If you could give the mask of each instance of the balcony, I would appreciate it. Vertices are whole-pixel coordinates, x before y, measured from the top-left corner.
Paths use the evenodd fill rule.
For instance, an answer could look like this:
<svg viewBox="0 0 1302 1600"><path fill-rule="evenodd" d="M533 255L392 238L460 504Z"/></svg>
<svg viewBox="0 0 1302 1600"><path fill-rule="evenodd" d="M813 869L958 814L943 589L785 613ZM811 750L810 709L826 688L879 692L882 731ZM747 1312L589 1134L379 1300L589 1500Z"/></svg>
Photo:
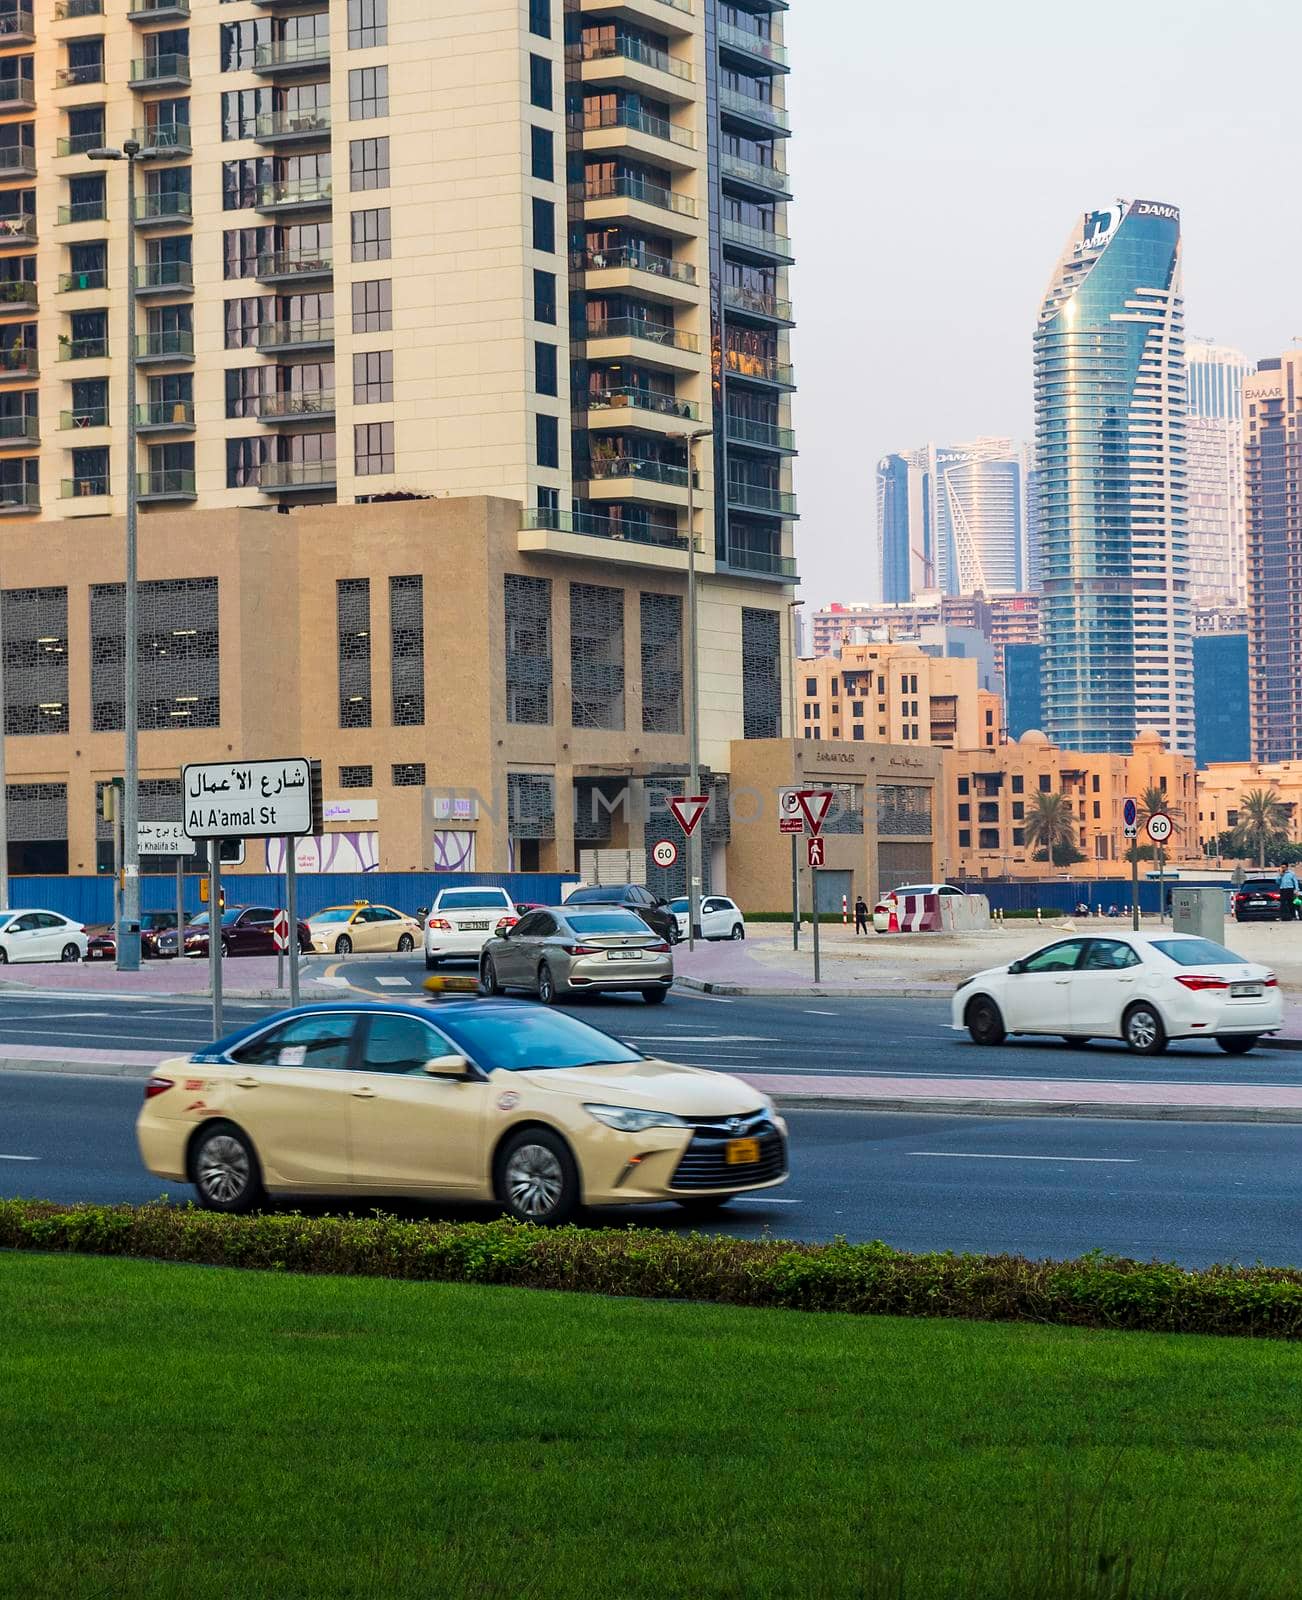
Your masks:
<svg viewBox="0 0 1302 1600"><path fill-rule="evenodd" d="M723 303L729 312L768 323L789 327L794 324L791 302L766 292L737 284L724 284L722 292Z"/></svg>
<svg viewBox="0 0 1302 1600"><path fill-rule="evenodd" d="M34 110L36 106L33 76L29 73L18 77L0 80L0 110L6 113L21 110Z"/></svg>
<svg viewBox="0 0 1302 1600"><path fill-rule="evenodd" d="M687 535L660 527L598 513L530 510L523 515L519 546L521 552L550 554L591 561L599 549L603 559L639 567L661 570L683 570L688 550ZM701 552L701 539L697 538L697 550Z"/></svg>
<svg viewBox="0 0 1302 1600"><path fill-rule="evenodd" d="M569 199L583 202L585 206L597 206L603 202L620 201L634 202L677 217L696 219L699 213L696 201L663 186L632 176L617 176L607 179L576 183L569 186ZM625 205L601 209L600 217L624 215L641 220L636 212L630 212Z"/></svg>
<svg viewBox="0 0 1302 1600"><path fill-rule="evenodd" d="M17 445L36 444L39 440L39 424L38 417L34 415L10 415L0 417L0 448L10 448Z"/></svg>
<svg viewBox="0 0 1302 1600"><path fill-rule="evenodd" d="M15 216L0 217L0 248L34 244L37 239L36 219L34 215L18 215Z"/></svg>
<svg viewBox="0 0 1302 1600"><path fill-rule="evenodd" d="M258 412L259 420L268 425L288 425L318 422L334 418L336 406L334 390L312 390L308 391L278 391L261 396Z"/></svg>
<svg viewBox="0 0 1302 1600"><path fill-rule="evenodd" d="M136 408L136 426L138 432L155 434L169 432L191 431L194 426L194 408L192 400L169 400L138 404Z"/></svg>
<svg viewBox="0 0 1302 1600"><path fill-rule="evenodd" d="M722 175L727 180L764 193L765 198L789 198L792 193L790 175L785 171L773 166L750 161L724 152L720 158Z"/></svg>
<svg viewBox="0 0 1302 1600"><path fill-rule="evenodd" d="M60 361L103 360L108 358L109 352L107 334L74 340L66 335L60 335L58 339L58 357Z"/></svg>
<svg viewBox="0 0 1302 1600"><path fill-rule="evenodd" d="M722 222L722 236L726 245L736 246L750 253L789 264L794 261L789 238L783 233L745 224L725 217Z"/></svg>
<svg viewBox="0 0 1302 1600"><path fill-rule="evenodd" d="M630 409L651 415L681 421L700 421L700 409L699 404L641 388L624 386L589 392L588 407L590 427L596 423L593 413L615 413L599 419L604 422L619 422L641 425L641 419L629 419L626 414Z"/></svg>
<svg viewBox="0 0 1302 1600"><path fill-rule="evenodd" d="M773 423L727 414L726 419L726 437L729 442L749 447L775 451L785 454L794 454L796 450L795 433L793 429Z"/></svg>
<svg viewBox="0 0 1302 1600"><path fill-rule="evenodd" d="M257 257L254 275L259 282L271 284L286 282L299 282L330 277L333 270L332 256L318 251L293 250L262 254Z"/></svg>
<svg viewBox="0 0 1302 1600"><path fill-rule="evenodd" d="M37 305L37 283L24 280L10 279L0 281L0 318L16 315L30 315Z"/></svg>
<svg viewBox="0 0 1302 1600"><path fill-rule="evenodd" d="M798 517L795 495L765 486L729 480L727 492L727 502L730 507L788 518Z"/></svg>
<svg viewBox="0 0 1302 1600"><path fill-rule="evenodd" d="M265 463L259 470L258 485L262 492L270 494L301 492L334 491L337 480L336 462L332 461L290 461Z"/></svg>
<svg viewBox="0 0 1302 1600"><path fill-rule="evenodd" d="M583 81L611 85L618 84L636 90L652 86L663 97L689 100L693 98L694 73L690 62L678 59L630 34L618 32L610 42L593 40L584 41L567 49L567 58L581 60Z"/></svg>
<svg viewBox="0 0 1302 1600"><path fill-rule="evenodd" d="M328 36L323 35L302 39L283 39L256 46L252 71L260 74L275 75L315 70L328 66L330 61L330 44Z"/></svg>
<svg viewBox="0 0 1302 1600"><path fill-rule="evenodd" d="M96 85L105 83L103 62L63 67L56 70L55 79L55 86L60 89Z"/></svg>
<svg viewBox="0 0 1302 1600"><path fill-rule="evenodd" d="M171 501L192 501L196 498L195 473L193 469L156 469L137 473L137 498L141 503Z"/></svg>
<svg viewBox="0 0 1302 1600"><path fill-rule="evenodd" d="M334 319L278 320L261 325L256 331L257 347L260 353L268 354L330 348L334 342Z"/></svg>
<svg viewBox="0 0 1302 1600"><path fill-rule="evenodd" d="M255 118L254 138L261 143L275 145L321 140L329 138L332 120L330 108L323 107L295 111L283 110L261 114Z"/></svg>
<svg viewBox="0 0 1302 1600"><path fill-rule="evenodd" d="M158 192L135 197L135 220L138 228L180 223L190 223L192 219L192 195L188 192Z"/></svg>
<svg viewBox="0 0 1302 1600"><path fill-rule="evenodd" d="M0 151L0 182L34 177L36 172L36 160L34 150L12 146Z"/></svg>
<svg viewBox="0 0 1302 1600"><path fill-rule="evenodd" d="M57 0L54 10L55 21L75 20L103 15L103 0Z"/></svg>
<svg viewBox="0 0 1302 1600"><path fill-rule="evenodd" d="M699 337L638 318L623 317L589 323L585 329L589 360L596 361L636 358L637 362L671 372L697 372L701 369Z"/></svg>
<svg viewBox="0 0 1302 1600"><path fill-rule="evenodd" d="M790 118L786 108L754 96L725 88L719 90L719 104L724 115L759 129L766 135L776 133L785 135L790 133Z"/></svg>
<svg viewBox="0 0 1302 1600"><path fill-rule="evenodd" d="M150 331L136 336L135 351L137 363L182 362L192 361L194 356L193 333L185 330L170 329Z"/></svg>
<svg viewBox="0 0 1302 1600"><path fill-rule="evenodd" d="M36 379L39 375L38 352L34 349L20 348L0 349L0 382L9 382Z"/></svg>
<svg viewBox="0 0 1302 1600"><path fill-rule="evenodd" d="M332 179L312 176L308 178L269 181L258 185L256 195L256 210L265 213L274 213L329 208L332 198Z"/></svg>
<svg viewBox="0 0 1302 1600"><path fill-rule="evenodd" d="M140 153L141 159L161 159L190 156L192 152L192 137L189 123L168 123L133 130L131 137L141 148Z"/></svg>
<svg viewBox="0 0 1302 1600"><path fill-rule="evenodd" d="M60 499L105 498L110 494L110 481L107 473L102 473L62 480L60 494Z"/></svg>
<svg viewBox="0 0 1302 1600"><path fill-rule="evenodd" d="M789 71L789 56L784 46L769 38L744 28L724 22L719 25L718 36L720 46L725 54L743 57L746 65L752 67L759 61L779 72Z"/></svg>
<svg viewBox="0 0 1302 1600"><path fill-rule="evenodd" d="M102 129L96 132L60 136L56 143L56 154L60 157L85 156L90 150L102 148L105 143L105 136Z"/></svg>
<svg viewBox="0 0 1302 1600"><path fill-rule="evenodd" d="M107 269L101 268L75 272L61 273L58 278L58 292L63 293L70 292L103 291L107 285Z"/></svg>
<svg viewBox="0 0 1302 1600"><path fill-rule="evenodd" d="M190 82L190 61L188 55L170 54L152 56L142 60L133 61L130 68L129 85L134 89L178 86L187 86Z"/></svg>
<svg viewBox="0 0 1302 1600"><path fill-rule="evenodd" d="M7 48L14 45L35 43L36 37L33 11L29 6L9 4L0 13L0 48Z"/></svg>
<svg viewBox="0 0 1302 1600"><path fill-rule="evenodd" d="M689 20L695 9L695 0L579 0L579 9L585 15L589 13L607 20L618 17L638 25L651 23L663 31L686 35L692 30Z"/></svg>
<svg viewBox="0 0 1302 1600"><path fill-rule="evenodd" d="M793 367L774 358L726 348L724 352L724 368L730 379L737 379L787 389L795 388Z"/></svg>
<svg viewBox="0 0 1302 1600"><path fill-rule="evenodd" d="M149 24L166 21L186 22L190 16L190 0L132 0L127 14L128 20L141 24Z"/></svg>
<svg viewBox="0 0 1302 1600"><path fill-rule="evenodd" d="M676 159L673 153L656 148L649 152L641 139L628 139L621 136L625 133L639 134L685 152L696 150L696 138L689 130L632 105L601 106L598 102L590 102L583 111L567 116L567 127L572 132L588 135L610 135L584 140L584 148L604 151L627 147L640 155L648 153L660 161ZM675 163L688 168L693 164L690 160L682 160Z"/></svg>
<svg viewBox="0 0 1302 1600"><path fill-rule="evenodd" d="M76 410L64 410L59 413L59 431L75 431L106 427L108 423L107 407L100 406Z"/></svg>
<svg viewBox="0 0 1302 1600"><path fill-rule="evenodd" d="M106 217L106 206L104 198L93 200L58 206L56 223L60 226L78 225L89 222L104 221Z"/></svg>
<svg viewBox="0 0 1302 1600"><path fill-rule="evenodd" d="M0 486L0 515L9 515L40 510L39 486L34 484Z"/></svg>
<svg viewBox="0 0 1302 1600"><path fill-rule="evenodd" d="M621 317L588 322L584 334L589 341L609 339L635 339L652 343L658 346L690 353L697 353L700 349L700 338L696 335L680 332L673 328L634 317Z"/></svg>
<svg viewBox="0 0 1302 1600"><path fill-rule="evenodd" d="M634 480L686 491L690 475L686 466L635 456L617 455L592 459L589 466L588 478L592 484L622 480Z"/></svg>
<svg viewBox="0 0 1302 1600"><path fill-rule="evenodd" d="M135 291L138 297L172 294L187 294L193 292L193 267L189 261L159 261L149 263L135 268Z"/></svg>
<svg viewBox="0 0 1302 1600"><path fill-rule="evenodd" d="M756 550L729 543L727 550L727 564L730 569L783 582L797 582L797 569L795 559L768 551Z"/></svg>

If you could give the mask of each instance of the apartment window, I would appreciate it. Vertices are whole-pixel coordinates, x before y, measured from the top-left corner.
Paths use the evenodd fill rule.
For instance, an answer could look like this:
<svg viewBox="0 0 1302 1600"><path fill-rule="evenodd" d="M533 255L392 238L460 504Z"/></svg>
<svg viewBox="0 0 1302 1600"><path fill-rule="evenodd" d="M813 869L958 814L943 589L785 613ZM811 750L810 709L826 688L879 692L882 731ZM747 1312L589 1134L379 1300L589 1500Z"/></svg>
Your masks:
<svg viewBox="0 0 1302 1600"><path fill-rule="evenodd" d="M1039 792L1048 793L1052 791L1052 779L1050 775L1042 773L1039 777Z"/></svg>
<svg viewBox="0 0 1302 1600"><path fill-rule="evenodd" d="M258 117L268 115L274 110L273 91L267 86L223 92L221 98L221 121L223 142L256 137Z"/></svg>
<svg viewBox="0 0 1302 1600"><path fill-rule="evenodd" d="M67 64L63 80L63 86L87 85L104 82L104 41L101 36L67 40Z"/></svg>
<svg viewBox="0 0 1302 1600"><path fill-rule="evenodd" d="M1024 791L1024 779L1022 775L1018 774L1013 774L1011 781L1011 792L1014 794L1022 794Z"/></svg>
<svg viewBox="0 0 1302 1600"><path fill-rule="evenodd" d="M226 230L223 235L223 276L228 280L256 277L260 257L270 254L274 247L275 231L272 227L250 227Z"/></svg>
<svg viewBox="0 0 1302 1600"><path fill-rule="evenodd" d="M261 468L274 458L276 440L263 436L248 438L234 438L226 440L226 485L228 489L255 487L259 484Z"/></svg>
<svg viewBox="0 0 1302 1600"><path fill-rule="evenodd" d="M864 715L864 705L862 701L854 701L852 704L852 714L855 719L862 719Z"/></svg>
<svg viewBox="0 0 1302 1600"><path fill-rule="evenodd" d="M574 582L570 587L572 725L576 728L621 730L625 727L624 704L624 639L623 590Z"/></svg>
<svg viewBox="0 0 1302 1600"><path fill-rule="evenodd" d="M391 351L355 352L353 360L354 405L371 404L393 401L393 360Z"/></svg>
<svg viewBox="0 0 1302 1600"><path fill-rule="evenodd" d="M358 476L388 474L394 472L394 434L392 421L354 425L355 472Z"/></svg>
<svg viewBox="0 0 1302 1600"><path fill-rule="evenodd" d="M535 270L533 274L534 302L534 320L555 326L557 319L556 276L548 271Z"/></svg>
<svg viewBox="0 0 1302 1600"><path fill-rule="evenodd" d="M274 320L275 302L272 296L261 296L226 300L225 305L225 349L256 348L257 332L261 326Z"/></svg>
<svg viewBox="0 0 1302 1600"><path fill-rule="evenodd" d="M970 803L959 803L957 811L959 821L967 822L971 820L971 808Z"/></svg>
<svg viewBox="0 0 1302 1600"><path fill-rule="evenodd" d="M969 778L965 776L960 776L957 781L957 792L961 795L967 795L970 791L970 782Z"/></svg>
<svg viewBox="0 0 1302 1600"><path fill-rule="evenodd" d="M555 211L552 203L535 197L532 201L532 243L535 250L546 253L555 253ZM554 315L550 320L555 320Z"/></svg>
<svg viewBox="0 0 1302 1600"><path fill-rule="evenodd" d="M862 741L864 737L864 730L862 725L855 725L853 729L853 740Z"/></svg>
<svg viewBox="0 0 1302 1600"><path fill-rule="evenodd" d="M254 65L256 50L259 45L269 45L272 41L272 23L270 18L263 17L248 21L222 24L220 31L220 68L223 72L251 70Z"/></svg>
<svg viewBox="0 0 1302 1600"><path fill-rule="evenodd" d="M1011 815L1013 820L1018 821L1024 820L1025 814L1025 801L1014 801L1011 805Z"/></svg>
<svg viewBox="0 0 1302 1600"><path fill-rule="evenodd" d="M529 28L531 33L544 38L552 37L551 0L529 0Z"/></svg>
<svg viewBox="0 0 1302 1600"><path fill-rule="evenodd" d="M102 426L106 424L109 389L107 379L77 380L71 384L71 406L70 418L73 428L79 428Z"/></svg>
<svg viewBox="0 0 1302 1600"><path fill-rule="evenodd" d="M531 170L533 178L547 182L553 182L555 177L554 144L553 137L550 131L534 126L531 130Z"/></svg>
<svg viewBox="0 0 1302 1600"><path fill-rule="evenodd" d="M387 43L387 0L348 0L347 10L348 28L348 45L350 49L369 48Z"/></svg>
<svg viewBox="0 0 1302 1600"><path fill-rule="evenodd" d="M373 210L356 211L351 214L351 240L353 261L367 261L389 259L392 253L390 211L387 207Z"/></svg>
<svg viewBox="0 0 1302 1600"><path fill-rule="evenodd" d="M71 453L72 464L71 493L76 496L106 496L109 492L109 450L105 448L74 449Z"/></svg>
<svg viewBox="0 0 1302 1600"><path fill-rule="evenodd" d="M960 830L958 834L958 839L959 847L963 849L968 849L971 845L971 834L970 830Z"/></svg>
<svg viewBox="0 0 1302 1600"><path fill-rule="evenodd" d="M392 289L391 280L366 280L352 284L352 329L354 333L385 331L392 329Z"/></svg>
<svg viewBox="0 0 1302 1600"><path fill-rule="evenodd" d="M539 527L555 529L559 527L559 490L539 485L537 490L536 503Z"/></svg>
<svg viewBox="0 0 1302 1600"><path fill-rule="evenodd" d="M543 109L553 109L553 76L552 63L548 58L530 53L530 101L533 106Z"/></svg>
<svg viewBox="0 0 1302 1600"><path fill-rule="evenodd" d="M274 164L266 158L247 159L222 162L222 193L224 210L251 209L257 205L259 186L274 179Z"/></svg>
<svg viewBox="0 0 1302 1600"><path fill-rule="evenodd" d="M535 342L535 388L537 393L553 396L558 395L558 367L556 346L543 342Z"/></svg>
<svg viewBox="0 0 1302 1600"><path fill-rule="evenodd" d="M338 768L339 786L345 789L369 788L373 786L373 768L369 765L345 765Z"/></svg>
<svg viewBox="0 0 1302 1600"><path fill-rule="evenodd" d="M419 575L392 576L389 581L391 688L392 723L396 726L423 726L425 719L423 595L423 578Z"/></svg>
<svg viewBox="0 0 1302 1600"><path fill-rule="evenodd" d="M1015 847L1021 847L1025 845L1025 829L1012 829L1012 842Z"/></svg>
<svg viewBox="0 0 1302 1600"><path fill-rule="evenodd" d="M806 678L805 692L807 696L816 696L818 691L817 678Z"/></svg>
<svg viewBox="0 0 1302 1600"><path fill-rule="evenodd" d="M372 725L370 597L369 578L337 580L337 653L339 724L341 728L366 728Z"/></svg>
<svg viewBox="0 0 1302 1600"><path fill-rule="evenodd" d="M352 120L364 120L388 115L389 110L387 66L350 69L348 76L349 98L349 115Z"/></svg>
<svg viewBox="0 0 1302 1600"><path fill-rule="evenodd" d="M392 783L394 787L423 787L426 782L426 768L424 763L394 763L391 769Z"/></svg>
<svg viewBox="0 0 1302 1600"><path fill-rule="evenodd" d="M227 418L260 417L262 399L266 391L266 378L270 372L274 377L274 370L260 365L228 368L225 373L225 414Z"/></svg>
<svg viewBox="0 0 1302 1600"><path fill-rule="evenodd" d="M67 109L67 153L71 155L85 154L88 150L104 146L105 113L103 105L71 107Z"/></svg>
<svg viewBox="0 0 1302 1600"><path fill-rule="evenodd" d="M1100 775L1096 773L1092 775L1092 780L1091 784L1092 792L1096 794L1100 793Z"/></svg>
<svg viewBox="0 0 1302 1600"><path fill-rule="evenodd" d="M75 223L104 219L105 215L105 180L102 172L68 178L68 204L66 216L59 219Z"/></svg>
<svg viewBox="0 0 1302 1600"><path fill-rule="evenodd" d="M559 467L559 427L557 418L538 413L536 421L537 466L555 469Z"/></svg>
<svg viewBox="0 0 1302 1600"><path fill-rule="evenodd" d="M987 727L993 726L993 710L990 709L986 709L985 714L985 723Z"/></svg>
<svg viewBox="0 0 1302 1600"><path fill-rule="evenodd" d="M387 136L350 141L350 186L353 191L387 188L389 184L389 139Z"/></svg>
<svg viewBox="0 0 1302 1600"><path fill-rule="evenodd" d="M551 580L507 573L504 582L506 719L508 723L524 725L547 725L551 724L552 654L551 631Z"/></svg>

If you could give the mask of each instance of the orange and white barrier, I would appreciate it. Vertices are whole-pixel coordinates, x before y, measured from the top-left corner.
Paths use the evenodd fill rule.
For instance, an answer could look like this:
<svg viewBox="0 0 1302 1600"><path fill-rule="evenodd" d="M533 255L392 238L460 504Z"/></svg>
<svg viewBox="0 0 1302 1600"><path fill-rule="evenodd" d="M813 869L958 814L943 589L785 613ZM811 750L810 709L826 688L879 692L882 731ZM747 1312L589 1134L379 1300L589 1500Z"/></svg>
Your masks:
<svg viewBox="0 0 1302 1600"><path fill-rule="evenodd" d="M939 895L931 894L898 896L899 914L899 932L940 931L942 926Z"/></svg>

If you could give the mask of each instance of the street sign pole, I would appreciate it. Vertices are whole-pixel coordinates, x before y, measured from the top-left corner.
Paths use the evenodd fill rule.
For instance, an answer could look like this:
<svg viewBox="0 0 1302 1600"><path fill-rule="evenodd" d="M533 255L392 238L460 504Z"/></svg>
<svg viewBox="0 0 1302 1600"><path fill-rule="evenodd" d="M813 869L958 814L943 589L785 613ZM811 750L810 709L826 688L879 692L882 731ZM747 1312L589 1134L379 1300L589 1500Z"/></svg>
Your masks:
<svg viewBox="0 0 1302 1600"><path fill-rule="evenodd" d="M1140 926L1139 905L1139 884L1138 843L1137 839L1132 839L1131 846L1132 931L1139 931Z"/></svg>
<svg viewBox="0 0 1302 1600"><path fill-rule="evenodd" d="M821 982L820 948L820 928L818 894L818 869L811 866L810 870L813 934L813 976L815 987Z"/></svg>
<svg viewBox="0 0 1302 1600"><path fill-rule="evenodd" d="M213 837L209 842L209 896L208 913L210 982L212 999L213 1035L215 1040L223 1035L222 975L221 944L221 872L219 839Z"/></svg>
<svg viewBox="0 0 1302 1600"><path fill-rule="evenodd" d="M288 941L289 971L289 996L291 1008L298 1006L300 1000L297 901L296 840L292 836L285 838L286 854L286 908L289 922Z"/></svg>
<svg viewBox="0 0 1302 1600"><path fill-rule="evenodd" d="M1164 877L1165 855L1164 849L1160 845L1157 850L1158 885L1159 907L1159 921L1164 926L1166 919L1166 913L1164 887Z"/></svg>
<svg viewBox="0 0 1302 1600"><path fill-rule="evenodd" d="M184 959L185 914L184 909L184 868L185 858L178 855L176 859L176 908L177 930L177 961Z"/></svg>
<svg viewBox="0 0 1302 1600"><path fill-rule="evenodd" d="M793 833L791 837L791 879L792 901L792 928L793 950L799 952L799 933L800 921L799 898L799 873L797 835Z"/></svg>

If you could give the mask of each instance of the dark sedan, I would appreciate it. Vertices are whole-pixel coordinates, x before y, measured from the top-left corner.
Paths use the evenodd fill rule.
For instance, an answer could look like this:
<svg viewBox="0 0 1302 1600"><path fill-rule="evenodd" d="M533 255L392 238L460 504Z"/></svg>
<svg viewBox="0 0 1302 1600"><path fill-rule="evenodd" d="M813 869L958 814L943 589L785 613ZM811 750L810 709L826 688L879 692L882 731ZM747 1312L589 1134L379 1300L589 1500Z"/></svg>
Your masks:
<svg viewBox="0 0 1302 1600"><path fill-rule="evenodd" d="M140 921L142 957L148 959L175 955L176 912L160 911L142 912ZM110 924L87 927L88 943L87 960L115 961L117 952L115 928ZM170 935L169 948L160 951L159 940L162 935Z"/></svg>
<svg viewBox="0 0 1302 1600"><path fill-rule="evenodd" d="M276 908L261 906L228 906L221 915L220 928L221 952L223 956L248 956L277 954L272 924L278 913ZM185 954L190 957L206 957L209 952L209 914L201 911L187 926L185 940ZM300 920L298 924L298 943L300 952L307 953L311 951L311 933L306 923ZM175 930L169 937L160 935L160 944L175 948Z"/></svg>
<svg viewBox="0 0 1302 1600"><path fill-rule="evenodd" d="M1234 892L1232 908L1236 921L1242 922L1252 920L1279 920L1281 914L1280 893L1277 881L1273 878L1247 878Z"/></svg>
<svg viewBox="0 0 1302 1600"><path fill-rule="evenodd" d="M630 883L580 887L574 890L566 900L566 906L620 906L632 912L665 941L671 944L677 943L679 936L678 922L665 899L654 895L642 885Z"/></svg>

